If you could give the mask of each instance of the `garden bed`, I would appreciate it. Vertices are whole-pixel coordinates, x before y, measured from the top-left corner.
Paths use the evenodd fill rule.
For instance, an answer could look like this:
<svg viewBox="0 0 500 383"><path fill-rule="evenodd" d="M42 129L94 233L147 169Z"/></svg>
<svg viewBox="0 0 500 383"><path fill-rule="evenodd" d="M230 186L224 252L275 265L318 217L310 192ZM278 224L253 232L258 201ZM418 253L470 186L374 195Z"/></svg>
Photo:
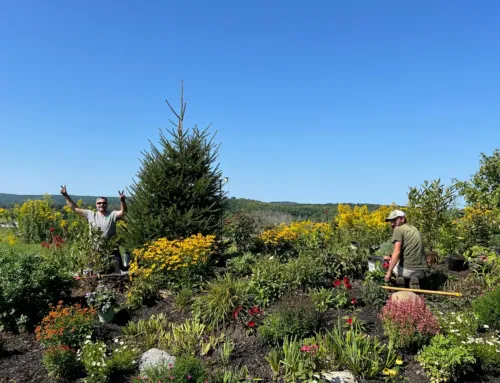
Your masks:
<svg viewBox="0 0 500 383"><path fill-rule="evenodd" d="M41 362L43 346L35 340L35 335L31 333L15 334L7 332L2 334L4 342L3 352L0 358L0 382L6 382L15 381L19 383L24 382L52 382ZM256 335L249 335L244 328L232 322L223 332L234 341L235 347L230 359L231 367L240 368L246 365L251 376L260 378L264 382L269 382L273 380L269 364L265 359L271 347L264 345ZM98 325L97 338L109 343L114 339L122 334L122 326L131 320L136 322L141 319L148 319L153 315L162 313L167 317L169 322L180 323L191 317L190 311L177 308L171 296L167 296L149 307L145 306L134 312L123 310L118 313L113 323L102 323ZM374 335L385 341L384 331L379 316L379 308L360 305L355 312L356 318L364 322L366 326L366 332L370 335ZM413 383L429 381L421 367L414 359L414 354L408 353L403 353L404 367L403 375L406 382ZM321 330L329 330L345 317L354 314L351 309L330 309L323 314L321 325ZM82 292L95 285L95 281L89 279L80 281L79 285L73 290L72 299L79 302L83 299ZM460 378L459 382L500 382L500 378L491 376L475 376L467 375ZM131 375L118 374L109 376L109 382L126 382L130 380ZM361 296L361 280L352 281L351 296ZM436 269L445 274L449 273L444 265L437 265ZM381 378L368 380L357 379L361 382L381 382L386 380ZM464 278L468 272L452 273L456 278ZM268 307L266 311L272 312L276 303ZM112 285L119 289L122 284L113 282ZM205 362L210 363L211 356L205 356Z"/></svg>

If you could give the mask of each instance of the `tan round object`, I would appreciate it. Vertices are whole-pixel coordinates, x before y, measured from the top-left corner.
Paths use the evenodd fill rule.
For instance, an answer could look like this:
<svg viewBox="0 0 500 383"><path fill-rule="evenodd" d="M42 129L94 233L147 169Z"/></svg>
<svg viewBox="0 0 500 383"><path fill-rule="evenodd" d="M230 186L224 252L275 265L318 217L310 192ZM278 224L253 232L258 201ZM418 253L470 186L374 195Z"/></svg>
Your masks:
<svg viewBox="0 0 500 383"><path fill-rule="evenodd" d="M403 301L409 299L417 299L418 297L418 295L412 292L406 291L397 291L391 295L391 299L392 299L396 301Z"/></svg>

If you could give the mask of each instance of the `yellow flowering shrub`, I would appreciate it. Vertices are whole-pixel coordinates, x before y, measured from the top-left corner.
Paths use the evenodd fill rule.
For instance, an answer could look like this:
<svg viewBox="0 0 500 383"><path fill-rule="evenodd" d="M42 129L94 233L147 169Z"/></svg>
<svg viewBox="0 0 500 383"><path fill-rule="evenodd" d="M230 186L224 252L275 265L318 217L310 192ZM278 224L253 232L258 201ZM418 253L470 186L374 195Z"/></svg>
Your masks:
<svg viewBox="0 0 500 383"><path fill-rule="evenodd" d="M390 230L389 225L384 221L395 206L380 206L377 210L370 212L367 206L356 206L352 207L348 205L339 204L337 208L337 214L335 218L335 222L338 229L350 238L350 240L355 241L367 246L376 245L388 239L390 234Z"/></svg>
<svg viewBox="0 0 500 383"><path fill-rule="evenodd" d="M7 243L12 246L14 246L17 242L17 238L14 234L10 233L7 236Z"/></svg>
<svg viewBox="0 0 500 383"><path fill-rule="evenodd" d="M293 222L289 224L280 224L274 228L263 231L260 236L268 251L273 253L281 257L303 250L311 249L316 250L324 247L329 240L333 237L333 231L331 225L327 223L316 223L309 221L301 221L299 222Z"/></svg>
<svg viewBox="0 0 500 383"><path fill-rule="evenodd" d="M452 226L454 224L457 237L462 243L462 250L466 250L475 245L488 246L492 236L499 233L500 215L500 210L496 209L490 209L484 208L478 205L466 206L463 211L463 216L460 217L452 221Z"/></svg>
<svg viewBox="0 0 500 383"><path fill-rule="evenodd" d="M51 197L49 195L45 195L43 200L29 200L25 202L20 206L16 205L14 209L14 214L17 220L19 235L23 242L28 243L40 243L43 241L48 241L50 238L50 227L54 228L59 227L59 223L62 219L62 214L53 209Z"/></svg>
<svg viewBox="0 0 500 383"><path fill-rule="evenodd" d="M166 238L161 238L142 248L137 249L133 251L134 258L130 265L129 272L132 278L138 275L145 277L149 277L154 271L171 274L173 272L190 269L195 269L206 264L210 256L215 251L215 235L210 235L204 236L199 234L180 240L169 240Z"/></svg>

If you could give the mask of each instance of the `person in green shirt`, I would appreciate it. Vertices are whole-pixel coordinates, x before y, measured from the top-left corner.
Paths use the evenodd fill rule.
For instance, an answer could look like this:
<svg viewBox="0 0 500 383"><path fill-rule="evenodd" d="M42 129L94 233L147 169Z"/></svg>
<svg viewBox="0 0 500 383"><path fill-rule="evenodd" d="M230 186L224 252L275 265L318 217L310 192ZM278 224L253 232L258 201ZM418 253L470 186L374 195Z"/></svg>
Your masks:
<svg viewBox="0 0 500 383"><path fill-rule="evenodd" d="M389 265L385 278L386 283L390 281L393 271L397 278L404 278L406 287L409 281L410 286L419 286L419 279L424 278L425 272L429 270L426 258L425 250L422 236L418 229L408 224L406 220L406 216L404 212L400 210L393 210L385 221L390 223L393 230L392 241L394 245L393 252L390 258Z"/></svg>

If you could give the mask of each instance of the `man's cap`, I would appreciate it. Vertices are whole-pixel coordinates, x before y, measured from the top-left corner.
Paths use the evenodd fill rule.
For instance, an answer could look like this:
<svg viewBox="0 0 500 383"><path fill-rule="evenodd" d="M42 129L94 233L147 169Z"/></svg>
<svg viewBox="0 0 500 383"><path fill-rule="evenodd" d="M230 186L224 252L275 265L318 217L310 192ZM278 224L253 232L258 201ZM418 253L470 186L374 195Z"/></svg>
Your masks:
<svg viewBox="0 0 500 383"><path fill-rule="evenodd" d="M399 217L405 217L405 213L403 211L399 210L393 210L385 220L386 222L389 221L390 221Z"/></svg>

